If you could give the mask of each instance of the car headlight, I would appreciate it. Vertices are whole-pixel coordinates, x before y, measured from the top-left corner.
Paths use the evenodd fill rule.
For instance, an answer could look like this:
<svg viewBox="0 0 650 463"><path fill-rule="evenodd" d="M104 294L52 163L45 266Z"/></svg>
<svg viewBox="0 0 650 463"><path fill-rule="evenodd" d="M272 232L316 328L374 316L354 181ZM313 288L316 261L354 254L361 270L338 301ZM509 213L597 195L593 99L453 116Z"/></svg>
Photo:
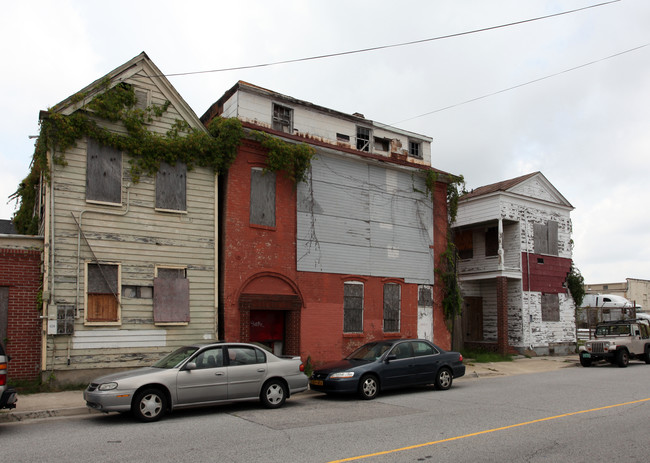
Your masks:
<svg viewBox="0 0 650 463"><path fill-rule="evenodd" d="M103 391L107 391L112 390L117 388L118 386L117 382L110 382L108 383L104 383L100 385L99 384L98 390Z"/></svg>
<svg viewBox="0 0 650 463"><path fill-rule="evenodd" d="M330 378L335 379L346 378L350 378L354 377L354 372L338 372L330 375Z"/></svg>

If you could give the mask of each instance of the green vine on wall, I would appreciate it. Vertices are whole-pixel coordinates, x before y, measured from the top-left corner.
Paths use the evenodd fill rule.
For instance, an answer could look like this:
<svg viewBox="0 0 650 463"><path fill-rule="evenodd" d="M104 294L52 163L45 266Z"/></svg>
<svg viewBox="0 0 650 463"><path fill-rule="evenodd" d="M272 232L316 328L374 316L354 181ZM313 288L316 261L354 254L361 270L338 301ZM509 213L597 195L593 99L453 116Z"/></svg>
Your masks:
<svg viewBox="0 0 650 463"><path fill-rule="evenodd" d="M216 117L207 125L207 132L190 127L186 122L177 120L166 134L153 133L148 128L148 124L163 116L170 106L169 100L161 105L152 105L144 109L136 107L137 100L133 87L125 82L108 89L110 81L105 79L95 88L103 91L80 109L69 115L60 114L56 107L49 110L40 120L40 133L36 146L29 175L20 183L17 190L9 199L17 199L21 203L13 218L17 232L24 234L38 234L38 218L34 211L38 185L42 177L49 182L48 152L53 152L53 163L65 166L64 152L75 145L77 141L85 136L96 139L100 143L129 153L131 174L134 182L138 181L142 174L155 175L163 161L170 164L185 163L189 171L196 166L212 168L215 173L221 173L228 169L234 160L244 132L240 121L236 118L226 119ZM122 124L127 133L116 133L100 126L98 119ZM71 97L73 105L82 102L88 97L84 92Z"/></svg>
<svg viewBox="0 0 650 463"><path fill-rule="evenodd" d="M465 184L463 176L449 176L446 193L448 217L448 222L447 245L445 252L441 255L435 271L439 276L442 283L442 303L445 320L453 324L454 318L462 313L462 303L463 301L458 280L457 266L458 256L458 252L453 240L451 232L451 228L456 219L458 210L458 201L460 197L465 191ZM435 186L440 177L439 173L431 170L427 170L425 180L428 194L433 198Z"/></svg>
<svg viewBox="0 0 650 463"><path fill-rule="evenodd" d="M305 143L295 144L288 143L280 139L263 132L255 131L251 134L262 146L268 150L265 170L275 172L281 171L285 173L289 179L293 181L296 185L302 181L306 181L306 176L316 152L315 148Z"/></svg>
<svg viewBox="0 0 650 463"><path fill-rule="evenodd" d="M569 291L574 301L576 308L580 307L583 301L585 294L584 283L584 279L579 270L572 263L571 268L566 280Z"/></svg>

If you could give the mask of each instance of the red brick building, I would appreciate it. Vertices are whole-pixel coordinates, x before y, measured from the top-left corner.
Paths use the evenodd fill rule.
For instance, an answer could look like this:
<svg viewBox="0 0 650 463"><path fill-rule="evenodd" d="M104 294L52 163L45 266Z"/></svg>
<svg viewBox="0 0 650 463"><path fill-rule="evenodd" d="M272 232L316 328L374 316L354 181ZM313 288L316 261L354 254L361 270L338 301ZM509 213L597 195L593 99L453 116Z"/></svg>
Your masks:
<svg viewBox="0 0 650 463"><path fill-rule="evenodd" d="M37 380L40 376L41 368L42 322L40 318L39 294L42 283L41 269L42 259L42 238L13 235L1 235L0 240L0 336L11 359L8 365L8 374L11 380Z"/></svg>
<svg viewBox="0 0 650 463"><path fill-rule="evenodd" d="M250 138L244 139L234 163L219 184L220 337L230 341L263 342L279 353L310 357L314 363L338 359L366 341L394 337L429 338L444 348L450 348L450 336L445 325L433 265L446 246L447 226L446 175L441 174L432 194L426 190L425 175L431 169L430 138L368 121L360 115L348 115L240 82L211 107L201 120L207 124L214 116L239 117L247 132L261 131L290 143L307 143L317 151L306 180L295 185L283 172L267 172L267 150Z"/></svg>

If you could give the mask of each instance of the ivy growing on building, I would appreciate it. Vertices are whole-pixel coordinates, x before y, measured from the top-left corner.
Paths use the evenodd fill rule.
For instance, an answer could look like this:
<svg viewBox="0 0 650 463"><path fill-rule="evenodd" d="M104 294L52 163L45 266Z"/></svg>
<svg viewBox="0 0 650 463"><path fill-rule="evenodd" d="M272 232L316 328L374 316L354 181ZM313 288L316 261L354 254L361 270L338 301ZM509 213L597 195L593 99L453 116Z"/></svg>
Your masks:
<svg viewBox="0 0 650 463"><path fill-rule="evenodd" d="M235 160L240 143L245 134L240 121L235 118L214 118L207 126L207 131L190 127L185 121L177 120L164 135L149 130L149 125L168 111L171 103L167 100L161 105L151 105L143 109L138 107L134 87L124 82L110 88L111 79L104 79L94 89L101 92L70 115L61 114L56 107L50 109L41 117L40 132L36 145L29 174L19 185L17 191L9 198L19 201L19 208L12 218L16 229L20 234L38 234L38 217L34 212L38 185L41 180L49 181L50 169L48 162L48 152L52 154L52 161L58 165L66 165L64 153L85 136L129 154L131 175L134 182L138 182L141 175L155 175L163 161L169 164L185 163L189 171L196 166L210 168L217 174L225 172ZM294 145L264 134L255 132L253 137L269 150L268 169L275 171L282 170L297 183L304 179L315 150L307 145ZM97 123L101 120L120 125L126 130L121 132L112 131ZM89 96L83 91L70 98L72 104L82 104Z"/></svg>
<svg viewBox="0 0 650 463"><path fill-rule="evenodd" d="M567 286L576 306L576 309L581 306L585 295L584 283L584 279L579 270L574 266L572 262L570 271L567 276L566 283L567 281Z"/></svg>

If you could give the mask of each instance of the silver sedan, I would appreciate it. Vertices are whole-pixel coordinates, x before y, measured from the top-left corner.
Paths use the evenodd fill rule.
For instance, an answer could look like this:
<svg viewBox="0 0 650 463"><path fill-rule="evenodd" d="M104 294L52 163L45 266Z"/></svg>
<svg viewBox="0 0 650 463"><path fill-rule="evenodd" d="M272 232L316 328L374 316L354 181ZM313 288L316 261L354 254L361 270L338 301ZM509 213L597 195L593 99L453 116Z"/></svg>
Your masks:
<svg viewBox="0 0 650 463"><path fill-rule="evenodd" d="M84 392L84 398L89 408L105 412L129 412L142 421L156 421L166 413L176 409L211 405L224 402L259 400L268 408L277 408L282 406L287 398L292 394L308 389L308 380L300 357L276 356L252 344L219 342L214 344L185 346L176 350L149 367L103 376L92 381Z"/></svg>

